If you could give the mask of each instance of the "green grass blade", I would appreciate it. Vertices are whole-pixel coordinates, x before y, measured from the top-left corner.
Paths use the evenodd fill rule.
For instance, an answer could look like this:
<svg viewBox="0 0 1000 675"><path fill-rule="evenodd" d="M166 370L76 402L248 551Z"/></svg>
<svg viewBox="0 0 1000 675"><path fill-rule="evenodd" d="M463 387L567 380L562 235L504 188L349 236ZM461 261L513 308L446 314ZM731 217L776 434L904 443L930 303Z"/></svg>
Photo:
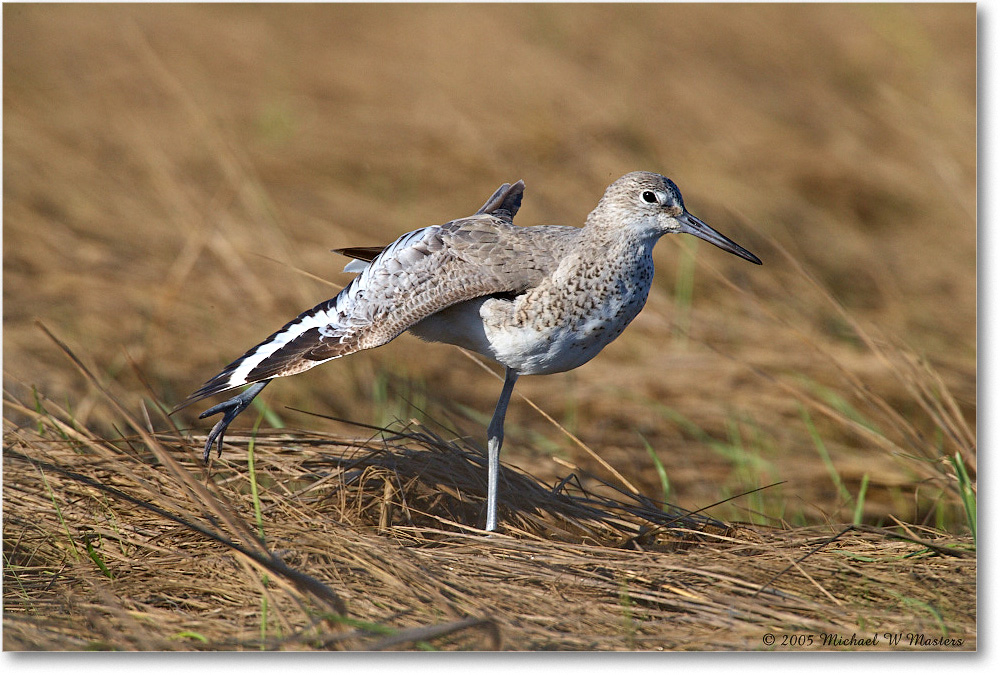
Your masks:
<svg viewBox="0 0 1000 675"><path fill-rule="evenodd" d="M261 397L255 397L252 404L267 422L270 427L280 429L285 428L283 421L273 408L263 401Z"/></svg>
<svg viewBox="0 0 1000 675"><path fill-rule="evenodd" d="M651 445L645 437L641 434L638 434L644 445L653 463L659 477L663 495L662 500L664 503L664 509L666 509L666 504L669 500L670 490L670 482L664 466Z"/></svg>
<svg viewBox="0 0 1000 675"><path fill-rule="evenodd" d="M806 408L800 405L800 414L817 451L838 492L845 503L851 503L853 500L830 457L824 442L816 429Z"/></svg>
<svg viewBox="0 0 1000 675"><path fill-rule="evenodd" d="M863 518L865 499L869 481L869 475L867 472L863 475L853 515L853 524L857 525L861 523Z"/></svg>
<svg viewBox="0 0 1000 675"><path fill-rule="evenodd" d="M248 444L248 469L253 506L260 539L262 543L266 543L265 533L264 531L258 483L255 468L255 441L259 427L264 417L263 413L258 417L254 425Z"/></svg>
<svg viewBox="0 0 1000 675"><path fill-rule="evenodd" d="M98 552L93 546L89 537L85 539L85 543L88 555L106 577L110 579L114 579L114 575L107 566Z"/></svg>
<svg viewBox="0 0 1000 675"><path fill-rule="evenodd" d="M79 560L80 556L77 550L71 533L62 513L55 495L44 473L39 469L38 470L46 490L55 510L59 521L69 542L69 550L75 560Z"/></svg>
<svg viewBox="0 0 1000 675"><path fill-rule="evenodd" d="M186 631L181 631L175 634L170 637L171 640L192 639L199 641L205 644L208 644L208 639L203 635L195 631L185 630Z"/></svg>
<svg viewBox="0 0 1000 675"><path fill-rule="evenodd" d="M973 538L974 544L977 544L977 508L975 491L968 473L960 454L956 453L954 456L949 458L954 469L958 480L960 495L966 515L967 523Z"/></svg>

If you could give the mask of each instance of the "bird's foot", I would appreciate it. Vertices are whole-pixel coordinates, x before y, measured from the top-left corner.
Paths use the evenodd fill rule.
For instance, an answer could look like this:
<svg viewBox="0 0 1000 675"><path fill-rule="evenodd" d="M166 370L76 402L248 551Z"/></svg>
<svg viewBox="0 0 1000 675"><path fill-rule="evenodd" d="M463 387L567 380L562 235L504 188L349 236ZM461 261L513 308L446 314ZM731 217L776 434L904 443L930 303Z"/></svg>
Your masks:
<svg viewBox="0 0 1000 675"><path fill-rule="evenodd" d="M199 415L199 420L215 414L223 413L223 417L213 427L207 438L203 455L203 462L208 461L213 444L217 441L217 456L221 456L225 432L231 422L249 406L252 401L269 381L265 380L254 384L243 392L227 400L208 409Z"/></svg>

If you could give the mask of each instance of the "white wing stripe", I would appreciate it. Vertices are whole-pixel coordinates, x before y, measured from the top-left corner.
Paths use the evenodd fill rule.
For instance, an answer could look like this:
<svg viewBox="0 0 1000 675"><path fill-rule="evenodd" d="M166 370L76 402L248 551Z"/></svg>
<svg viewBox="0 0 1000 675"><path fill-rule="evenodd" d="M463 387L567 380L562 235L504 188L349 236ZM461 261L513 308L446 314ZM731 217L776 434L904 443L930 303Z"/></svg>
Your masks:
<svg viewBox="0 0 1000 675"><path fill-rule="evenodd" d="M439 226L431 226L410 232L400 237L379 254L371 263L356 260L349 263L345 271L357 263L365 268L331 301L325 302L304 313L296 320L290 323L272 337L259 345L252 353L245 357L229 375L227 386L234 387L248 383L249 374L280 349L306 332L315 328L325 337L337 339L339 330L365 322L364 310L369 308L355 306L372 280L373 275L386 271L394 265L398 265L397 255L427 235L438 230Z"/></svg>
<svg viewBox="0 0 1000 675"><path fill-rule="evenodd" d="M250 373L265 360L284 346L312 328L327 329L333 325L329 312L321 311L302 317L297 321L288 325L271 339L259 345L255 351L246 357L230 375L228 383L230 387L237 386L247 383L247 378Z"/></svg>

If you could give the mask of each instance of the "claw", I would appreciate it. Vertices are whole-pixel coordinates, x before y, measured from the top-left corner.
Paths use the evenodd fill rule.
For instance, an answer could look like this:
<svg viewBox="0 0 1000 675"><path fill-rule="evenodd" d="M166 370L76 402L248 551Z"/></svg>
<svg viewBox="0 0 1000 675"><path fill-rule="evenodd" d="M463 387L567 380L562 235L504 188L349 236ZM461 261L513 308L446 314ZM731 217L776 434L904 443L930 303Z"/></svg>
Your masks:
<svg viewBox="0 0 1000 675"><path fill-rule="evenodd" d="M214 406L208 409L199 415L199 419L223 412L223 418L216 423L209 434L204 448L203 461L208 461L213 444L217 441L217 456L221 456L225 432L231 422L249 406L252 401L268 383L270 379L255 383L244 391L228 400Z"/></svg>

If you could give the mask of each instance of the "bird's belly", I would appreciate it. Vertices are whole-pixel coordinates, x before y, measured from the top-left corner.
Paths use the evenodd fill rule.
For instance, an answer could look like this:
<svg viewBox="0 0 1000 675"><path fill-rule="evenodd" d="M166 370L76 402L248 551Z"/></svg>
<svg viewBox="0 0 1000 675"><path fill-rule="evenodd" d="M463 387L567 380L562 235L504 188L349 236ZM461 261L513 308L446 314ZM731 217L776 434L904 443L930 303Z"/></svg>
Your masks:
<svg viewBox="0 0 1000 675"><path fill-rule="evenodd" d="M525 375L557 373L573 369L587 363L618 335L610 336L606 330L598 333L583 334L565 327L557 327L539 330L531 327L506 327L490 333L490 345L494 360Z"/></svg>
<svg viewBox="0 0 1000 675"><path fill-rule="evenodd" d="M586 312L578 312L564 305L548 306L545 311L529 312L519 320L515 301L493 298L479 298L454 305L423 320L408 330L424 340L448 343L479 353L524 375L559 373L579 367L594 358L604 347L617 338L643 307L646 297L645 288L635 293L619 294Z"/></svg>
<svg viewBox="0 0 1000 675"><path fill-rule="evenodd" d="M567 371L585 364L597 355L604 347L617 338L638 313L644 304L645 294L629 298L621 297L595 311L579 315L570 314L556 321L541 314L523 322L485 322L485 332L496 361L523 374L547 374Z"/></svg>
<svg viewBox="0 0 1000 675"><path fill-rule="evenodd" d="M423 320L409 329L410 333L424 340L452 344L483 355L522 374L544 374L562 372L575 368L589 361L621 333L634 316L621 315L591 318L575 326L564 325L542 326L535 324L520 325L486 320L481 316L482 305L490 299L483 298L452 306Z"/></svg>
<svg viewBox="0 0 1000 675"><path fill-rule="evenodd" d="M482 305L491 298L483 297L453 305L424 319L408 329L410 333L424 340L451 344L494 358L480 312Z"/></svg>

